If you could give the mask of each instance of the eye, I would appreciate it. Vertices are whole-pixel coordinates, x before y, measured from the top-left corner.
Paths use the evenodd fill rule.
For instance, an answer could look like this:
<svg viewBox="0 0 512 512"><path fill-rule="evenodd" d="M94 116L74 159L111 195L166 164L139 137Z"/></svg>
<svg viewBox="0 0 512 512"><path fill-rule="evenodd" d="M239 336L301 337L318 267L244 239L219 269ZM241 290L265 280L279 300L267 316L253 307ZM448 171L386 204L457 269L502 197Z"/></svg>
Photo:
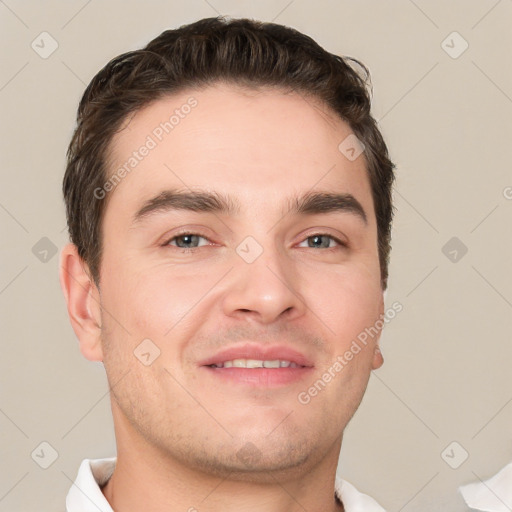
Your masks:
<svg viewBox="0 0 512 512"><path fill-rule="evenodd" d="M207 242L210 242L207 238L195 233L180 233L182 234L176 235L163 244L166 246L174 246L180 249L191 250L199 247L202 245L208 245L208 243L204 244L199 243L201 239Z"/></svg>
<svg viewBox="0 0 512 512"><path fill-rule="evenodd" d="M210 245L209 239L197 233L185 232L174 236L166 241L163 245L175 247L181 249L185 252L191 251L205 245ZM320 249L334 249L338 246L346 247L346 243L335 237L324 233L319 233L308 236L298 247L304 247Z"/></svg>
<svg viewBox="0 0 512 512"><path fill-rule="evenodd" d="M327 249L331 249L335 248L331 245L331 241L340 246L346 246L346 244L337 238L330 235L320 233L308 236L301 244L308 243L307 247L314 248ZM304 247L303 245L299 245L299 247Z"/></svg>

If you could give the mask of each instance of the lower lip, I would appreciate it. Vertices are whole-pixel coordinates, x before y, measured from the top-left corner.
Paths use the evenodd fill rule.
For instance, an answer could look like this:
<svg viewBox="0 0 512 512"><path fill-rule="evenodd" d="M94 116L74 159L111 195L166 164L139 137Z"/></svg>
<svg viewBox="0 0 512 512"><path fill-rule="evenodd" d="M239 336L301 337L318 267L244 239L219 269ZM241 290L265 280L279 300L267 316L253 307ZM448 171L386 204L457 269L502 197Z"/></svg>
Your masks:
<svg viewBox="0 0 512 512"><path fill-rule="evenodd" d="M270 369L268 368L257 368L253 369L241 368L216 368L205 366L203 368L216 378L239 384L245 384L255 387L277 387L298 382L311 375L313 367L281 368Z"/></svg>

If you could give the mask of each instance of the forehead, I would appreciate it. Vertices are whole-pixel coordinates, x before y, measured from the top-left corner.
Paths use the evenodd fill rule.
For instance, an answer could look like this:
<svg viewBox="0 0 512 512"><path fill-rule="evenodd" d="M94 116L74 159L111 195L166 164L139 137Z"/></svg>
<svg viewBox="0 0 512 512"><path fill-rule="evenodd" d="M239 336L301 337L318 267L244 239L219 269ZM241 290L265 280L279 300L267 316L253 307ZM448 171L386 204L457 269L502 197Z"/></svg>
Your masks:
<svg viewBox="0 0 512 512"><path fill-rule="evenodd" d="M364 156L351 161L339 150L339 144L351 134L350 127L334 113L317 101L295 92L289 93L276 89L245 90L232 85L218 84L201 90L189 90L159 99L126 120L125 124L112 140L108 166L112 184L107 211L114 208L118 213L132 213L142 201L162 190L179 188L218 191L238 197L241 203L253 201L258 196L261 207L274 205L282 197L317 189L327 191L352 193L371 210L371 197ZM114 180L115 174L123 176Z"/></svg>

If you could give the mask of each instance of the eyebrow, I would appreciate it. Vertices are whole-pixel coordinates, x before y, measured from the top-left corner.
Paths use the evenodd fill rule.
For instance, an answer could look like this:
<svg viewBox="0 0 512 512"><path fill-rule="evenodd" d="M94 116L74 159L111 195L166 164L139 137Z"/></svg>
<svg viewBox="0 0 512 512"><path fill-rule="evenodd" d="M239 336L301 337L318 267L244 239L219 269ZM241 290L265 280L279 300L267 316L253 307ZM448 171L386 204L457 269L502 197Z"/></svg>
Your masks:
<svg viewBox="0 0 512 512"><path fill-rule="evenodd" d="M151 198L146 200L133 216L132 224L136 224L151 216L160 213L164 213L175 210L185 210L199 212L225 214L233 216L239 213L241 208L237 199L218 192L171 190L166 190ZM334 193L318 192L309 192L299 197L295 196L288 200L288 212L282 212L283 216L289 213L299 215L309 215L329 213L348 213L354 215L367 225L367 216L361 204L351 193Z"/></svg>

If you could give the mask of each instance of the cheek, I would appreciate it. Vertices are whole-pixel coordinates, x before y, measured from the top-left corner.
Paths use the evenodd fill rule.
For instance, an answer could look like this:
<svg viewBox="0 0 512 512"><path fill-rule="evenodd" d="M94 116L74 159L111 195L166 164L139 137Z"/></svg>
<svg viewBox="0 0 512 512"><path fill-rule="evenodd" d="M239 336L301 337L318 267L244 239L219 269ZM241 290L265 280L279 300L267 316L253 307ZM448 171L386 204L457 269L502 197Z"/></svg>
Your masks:
<svg viewBox="0 0 512 512"><path fill-rule="evenodd" d="M334 340L335 349L337 353L344 351L349 344L378 321L382 312L382 292L379 280L373 275L363 270L359 271L353 268L336 271L322 276L317 275L315 280L309 284L309 295L311 302L311 309L324 323Z"/></svg>
<svg viewBox="0 0 512 512"><path fill-rule="evenodd" d="M160 265L153 267L137 267L128 263L124 267L117 268L117 276L108 283L109 296L105 297L105 301L127 325L128 330L139 336L159 339L163 339L172 332L175 327L182 329L193 316L194 309L208 293L218 280L218 276L210 272L189 271L185 268L181 269L177 267L171 268L167 265Z"/></svg>

